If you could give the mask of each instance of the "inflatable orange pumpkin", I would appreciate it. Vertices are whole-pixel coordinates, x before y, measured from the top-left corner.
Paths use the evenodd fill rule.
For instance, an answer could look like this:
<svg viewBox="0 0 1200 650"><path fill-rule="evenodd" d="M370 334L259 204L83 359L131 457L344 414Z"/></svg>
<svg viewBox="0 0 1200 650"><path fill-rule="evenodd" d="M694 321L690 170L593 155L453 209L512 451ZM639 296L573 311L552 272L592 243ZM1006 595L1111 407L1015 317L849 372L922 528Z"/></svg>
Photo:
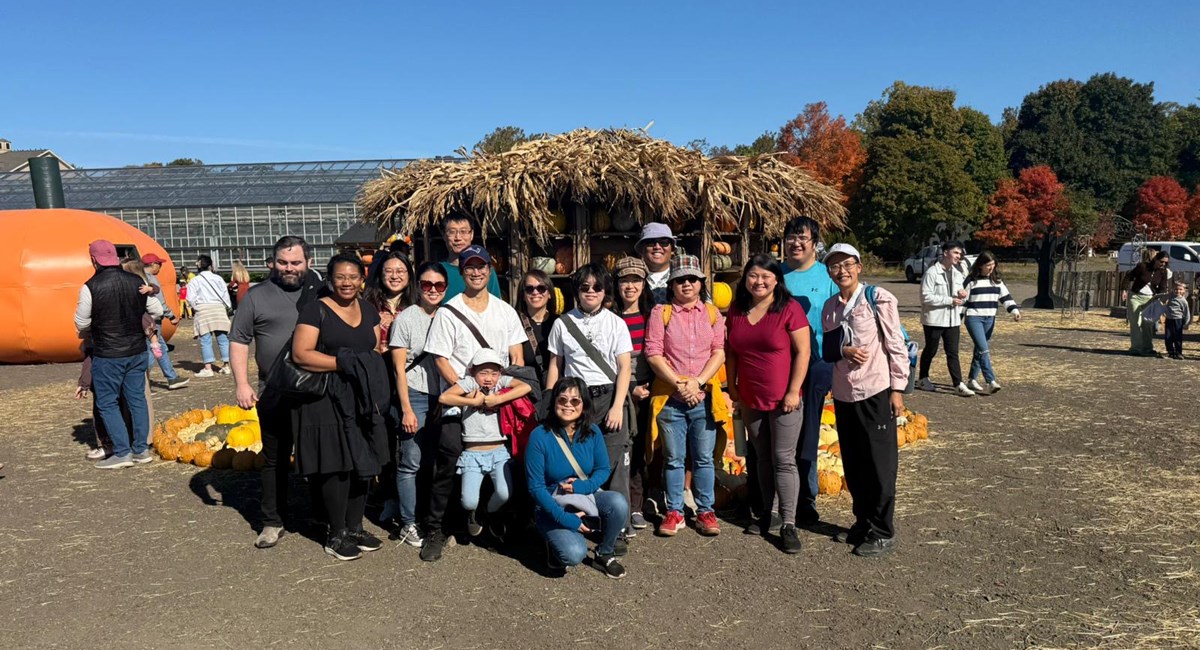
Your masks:
<svg viewBox="0 0 1200 650"><path fill-rule="evenodd" d="M115 243L120 255L135 249L138 256L151 252L167 260L168 254L157 242L136 228L114 217L94 212L66 209L0 211L0 313L6 315L0 321L0 363L74 362L82 359L81 342L74 329L73 316L80 288L94 273L87 247L94 240L105 239ZM176 269L169 259L158 274L168 305L178 314L179 308L176 292ZM163 322L164 336L169 339L175 330L168 320Z"/></svg>

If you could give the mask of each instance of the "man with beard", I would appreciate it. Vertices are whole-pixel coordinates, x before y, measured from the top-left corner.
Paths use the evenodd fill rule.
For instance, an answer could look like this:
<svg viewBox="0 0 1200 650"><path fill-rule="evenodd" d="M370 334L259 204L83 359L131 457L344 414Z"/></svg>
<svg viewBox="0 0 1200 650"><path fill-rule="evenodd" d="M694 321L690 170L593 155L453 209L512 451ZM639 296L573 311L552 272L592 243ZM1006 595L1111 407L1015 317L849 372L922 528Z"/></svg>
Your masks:
<svg viewBox="0 0 1200 650"><path fill-rule="evenodd" d="M274 246L270 280L253 286L239 303L230 334L230 361L236 385L236 402L243 408L258 407L265 464L262 470L262 505L263 527L255 542L257 549L274 547L284 532L290 459L293 453L294 431L294 405L264 391L269 370L292 336L300 310L310 301L317 299L322 286L319 276L310 270L312 248L303 238L285 235ZM255 345L255 360L258 370L258 387L252 386L248 379L249 344Z"/></svg>

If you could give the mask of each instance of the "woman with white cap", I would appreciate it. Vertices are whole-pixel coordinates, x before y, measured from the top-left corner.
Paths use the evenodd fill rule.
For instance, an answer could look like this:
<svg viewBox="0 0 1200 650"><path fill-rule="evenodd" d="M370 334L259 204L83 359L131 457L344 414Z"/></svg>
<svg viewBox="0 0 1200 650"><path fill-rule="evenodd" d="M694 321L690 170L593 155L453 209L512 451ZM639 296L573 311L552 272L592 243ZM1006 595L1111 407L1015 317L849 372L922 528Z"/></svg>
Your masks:
<svg viewBox="0 0 1200 650"><path fill-rule="evenodd" d="M665 452L664 480L666 487L667 512L657 531L659 535L673 536L685 525L683 516L685 460L690 454L694 473L691 487L696 501L696 528L702 535L719 535L720 529L713 510L715 471L713 455L718 417L723 419L726 404L716 377L725 360L724 344L725 334L724 318L714 306L704 303L704 274L696 256L682 255L672 260L670 278L671 304L655 306L648 321L644 353L657 378L651 389L652 422L650 437L653 442L661 430Z"/></svg>
<svg viewBox="0 0 1200 650"><path fill-rule="evenodd" d="M909 358L899 318L896 297L885 289L860 284L861 256L853 246L840 242L831 248L823 261L840 292L827 300L822 311L822 354L826 361L834 364L832 389L839 440L846 480L852 498L855 523L840 540L854 545L853 554L865 557L880 557L895 549L894 513L898 454L896 442L896 419L904 410L902 395L908 384Z"/></svg>

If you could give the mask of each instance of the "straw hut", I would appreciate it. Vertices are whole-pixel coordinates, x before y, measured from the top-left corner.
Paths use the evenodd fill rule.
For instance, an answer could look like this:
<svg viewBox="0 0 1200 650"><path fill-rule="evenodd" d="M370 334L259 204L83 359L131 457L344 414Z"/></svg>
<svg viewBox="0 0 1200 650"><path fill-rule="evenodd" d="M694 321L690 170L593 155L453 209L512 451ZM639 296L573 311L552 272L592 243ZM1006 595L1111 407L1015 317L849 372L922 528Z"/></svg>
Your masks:
<svg viewBox="0 0 1200 650"><path fill-rule="evenodd" d="M557 276L564 277L576 266L594 260L614 260L617 254L630 253L642 224L652 221L667 222L681 238L681 249L700 256L709 276L735 273L750 253L766 250L769 239L781 237L784 223L797 214L807 214L833 230L843 226L845 213L837 191L812 179L808 173L773 156L708 158L699 153L631 130L580 130L534 140L499 154L474 153L463 162L421 161L396 170L383 170L381 177L364 185L357 200L363 219L404 234L423 235L426 258L441 255L437 226L450 214L468 215L481 225L482 235L492 251L508 254L499 264L501 273L509 268L510 290L534 258L552 257Z"/></svg>

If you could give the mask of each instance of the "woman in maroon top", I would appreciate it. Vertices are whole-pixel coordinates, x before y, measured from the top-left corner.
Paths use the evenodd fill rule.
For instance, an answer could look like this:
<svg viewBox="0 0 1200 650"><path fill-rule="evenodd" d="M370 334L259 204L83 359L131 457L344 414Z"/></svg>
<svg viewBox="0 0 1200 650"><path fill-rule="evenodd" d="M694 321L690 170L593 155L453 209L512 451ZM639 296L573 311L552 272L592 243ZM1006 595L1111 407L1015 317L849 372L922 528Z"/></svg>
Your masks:
<svg viewBox="0 0 1200 650"><path fill-rule="evenodd" d="M788 553L799 553L800 541L795 528L796 511L800 490L800 478L796 462L796 453L803 422L801 393L810 357L810 326L803 310L787 291L779 263L772 257L760 254L752 257L745 268L727 319L728 340L726 348L729 392L732 399L740 405L749 440L757 455L757 466L751 469L751 474L758 477L763 501L760 511L766 516L761 528L764 533L768 530L775 498L783 523L780 533L782 549Z"/></svg>

